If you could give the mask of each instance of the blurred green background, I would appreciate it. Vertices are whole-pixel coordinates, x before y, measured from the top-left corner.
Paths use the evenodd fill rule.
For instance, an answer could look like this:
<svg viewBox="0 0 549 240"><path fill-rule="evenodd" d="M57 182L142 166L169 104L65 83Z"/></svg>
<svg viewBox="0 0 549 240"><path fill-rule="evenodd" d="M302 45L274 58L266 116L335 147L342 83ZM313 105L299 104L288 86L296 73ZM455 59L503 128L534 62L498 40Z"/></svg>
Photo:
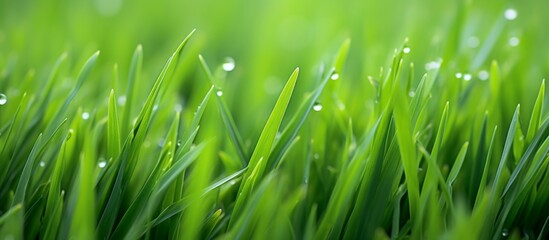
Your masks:
<svg viewBox="0 0 549 240"><path fill-rule="evenodd" d="M344 71L340 74L345 83L338 86L338 98L349 105L351 115L358 115L368 110L363 96L371 96L373 91L367 80L367 76L377 76L382 66L387 66L394 50L408 37L411 50L407 60L416 64L415 76L418 80L424 72L423 65L441 58L446 66L441 77L451 79L456 72L471 73L476 80L478 72L487 69L491 60L498 60L506 76L522 82L508 98L508 116L523 96L536 91L542 78L547 75L549 67L547 42L549 31L547 27L549 2L541 0L513 1L429 1L423 0L343 1L264 1L224 1L214 0L192 1L63 0L11 1L1 0L0 5L0 65L8 69L12 65L19 69L34 69L38 80L44 79L55 60L61 53L68 52L75 66L80 66L84 58L99 49L102 53L98 63L102 70L97 71L92 84L110 84L112 65L119 63L120 79L125 79L131 55L137 44L144 46L144 77L138 93L144 99L164 60L182 38L196 27L197 33L185 55L187 59L181 79L181 98L172 101L184 103L194 93L197 85L202 84L200 89L206 89L208 85L197 64L197 54L202 53L211 66L220 66L226 57L233 57L237 67L226 75L226 96L239 126L251 126L241 128L246 138L257 135L268 114L277 94L293 68L301 66L301 78L307 79L298 84L298 91L309 91L318 77L321 65L329 62L346 37L353 41ZM509 8L517 9L518 17L512 21L505 21L503 12ZM98 92L88 92L87 97L106 97L109 91ZM512 37L519 40L518 46L509 46ZM531 107L534 99L528 98L521 102ZM486 42L494 42L483 51Z"/></svg>

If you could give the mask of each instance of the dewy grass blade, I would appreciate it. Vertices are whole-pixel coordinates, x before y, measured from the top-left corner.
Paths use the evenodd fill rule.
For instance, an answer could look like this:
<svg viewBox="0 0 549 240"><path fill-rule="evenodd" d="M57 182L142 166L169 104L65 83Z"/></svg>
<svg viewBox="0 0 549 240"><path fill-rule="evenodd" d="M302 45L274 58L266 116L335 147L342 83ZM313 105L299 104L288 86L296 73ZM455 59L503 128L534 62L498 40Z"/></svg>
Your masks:
<svg viewBox="0 0 549 240"><path fill-rule="evenodd" d="M95 64L100 52L97 51L88 59L80 71L78 75L76 84L55 115L53 119L48 125L48 126L44 132L45 138L50 138L53 133L55 127L59 125L66 117L65 115L68 109L70 104L76 96L82 86L84 82L88 77L91 71Z"/></svg>
<svg viewBox="0 0 549 240"><path fill-rule="evenodd" d="M314 105L317 101L326 85L331 78L332 75L336 73L335 69L331 69L328 73L324 78L319 87L317 87L310 97L307 98L298 109L298 113L292 118L286 127L282 132L280 137L275 143L272 151L273 155L269 158L269 162L267 164L267 169L271 169L278 164L283 155L286 153L290 145L294 139L312 110Z"/></svg>
<svg viewBox="0 0 549 240"><path fill-rule="evenodd" d="M289 102L299 74L299 68L296 68L293 72L281 93L267 122L260 136L249 163L249 168L246 172L243 178L243 181L238 192L240 196L236 201L232 216L231 217L231 223L233 219L239 216L245 202L253 190L253 186L260 183L263 176L266 165L266 160L261 161L261 159L268 159L271 153L272 146ZM253 176L252 172L257 172ZM230 222L228 226L232 226Z"/></svg>
<svg viewBox="0 0 549 240"><path fill-rule="evenodd" d="M243 143L242 138L237 128L233 118L221 94L216 93L216 101L222 118L231 138L233 144L244 167L248 164L248 157ZM214 87L216 91L223 91L218 87L216 79L213 76L209 68L202 55L199 55L199 59L203 70L209 80Z"/></svg>

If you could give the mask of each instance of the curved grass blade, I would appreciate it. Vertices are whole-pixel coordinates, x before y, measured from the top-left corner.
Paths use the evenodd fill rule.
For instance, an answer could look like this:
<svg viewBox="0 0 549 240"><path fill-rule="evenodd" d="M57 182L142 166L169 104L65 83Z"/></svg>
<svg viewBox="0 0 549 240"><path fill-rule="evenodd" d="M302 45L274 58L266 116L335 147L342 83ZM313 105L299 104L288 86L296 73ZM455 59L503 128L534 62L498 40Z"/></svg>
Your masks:
<svg viewBox="0 0 549 240"><path fill-rule="evenodd" d="M134 97L135 87L134 88L135 83L140 79L141 72L143 59L143 49L140 43L136 48L133 54L129 71L126 90L126 101L124 111L122 115L122 133L125 134L129 131L131 127L130 122Z"/></svg>
<svg viewBox="0 0 549 240"><path fill-rule="evenodd" d="M237 128L233 118L223 98L218 94L216 94L216 98L220 113L224 123L228 131L231 138L233 144L241 161L243 166L246 166L248 163L248 156L246 153L242 139L242 138ZM203 70L207 77L210 81L214 88L219 89L216 81L202 55L198 55Z"/></svg>
<svg viewBox="0 0 549 240"><path fill-rule="evenodd" d="M412 221L415 225L420 223L419 215L420 205L419 182L417 174L418 170L418 164L416 158L416 146L415 141L412 135L412 127L410 121L410 114L404 99L404 94L395 94L395 101L394 115L397 140L398 140L402 163L406 179L406 183L408 188L408 196L410 213ZM414 230L419 227L413 227ZM417 235L420 232L415 231Z"/></svg>
<svg viewBox="0 0 549 240"><path fill-rule="evenodd" d="M545 86L545 79L544 79L541 84L540 88L531 116L527 132L526 141L528 143L530 143L533 139L535 135L538 130L540 121L541 121L541 113L543 109L544 98Z"/></svg>
<svg viewBox="0 0 549 240"><path fill-rule="evenodd" d="M231 227L231 222L234 222L233 219L239 216L245 203L252 192L253 186L260 183L266 166L266 161L269 157L271 152L276 135L278 131L296 83L299 72L299 68L296 68L293 72L288 81L283 89L265 126L263 129L249 163L249 168L246 172L239 190L239 198L237 198L231 219L228 226ZM251 168L254 171L250 171Z"/></svg>
<svg viewBox="0 0 549 240"><path fill-rule="evenodd" d="M469 142L465 142L467 143L464 143L457 156L453 166L448 176L447 180L447 184L450 190L452 186L457 177L458 176L464 161L465 157L467 153Z"/></svg>
<svg viewBox="0 0 549 240"><path fill-rule="evenodd" d="M109 98L108 111L107 130L108 128L107 136L108 134L107 141L107 158L113 159L119 156L120 152L120 128L118 122L118 118L116 106L116 101L114 91L112 89Z"/></svg>
<svg viewBox="0 0 549 240"><path fill-rule="evenodd" d="M282 157L288 150L293 140L297 135L302 126L312 110L314 105L317 101L326 85L329 81L332 75L336 73L335 67L334 69L330 70L323 80L320 85L302 104L297 111L295 115L290 121L286 127L282 132L281 136L275 143L272 152L272 154L267 164L267 169L271 169L278 164Z"/></svg>
<svg viewBox="0 0 549 240"><path fill-rule="evenodd" d="M88 238L93 239L95 238L96 215L95 202L94 178L96 156L95 155L95 147L96 137L93 132L84 142L84 149L80 156L80 166L77 186L71 194L73 194L76 201L69 236L76 239L84 239Z"/></svg>

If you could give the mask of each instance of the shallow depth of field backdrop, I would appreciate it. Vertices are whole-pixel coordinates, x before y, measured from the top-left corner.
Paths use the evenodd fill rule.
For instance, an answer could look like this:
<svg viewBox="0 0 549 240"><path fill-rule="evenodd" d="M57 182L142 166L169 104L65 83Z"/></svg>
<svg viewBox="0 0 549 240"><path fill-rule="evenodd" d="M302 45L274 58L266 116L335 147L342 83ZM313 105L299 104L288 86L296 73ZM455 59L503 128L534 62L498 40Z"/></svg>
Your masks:
<svg viewBox="0 0 549 240"><path fill-rule="evenodd" d="M540 239L547 238L549 214L549 147L543 79L549 76L549 1L540 0L512 1L433 1L421 0L349 1L282 1L57 0L0 0L0 239L121 239L152 238L191 239L242 238L268 239L409 238L488 239L493 238Z"/></svg>

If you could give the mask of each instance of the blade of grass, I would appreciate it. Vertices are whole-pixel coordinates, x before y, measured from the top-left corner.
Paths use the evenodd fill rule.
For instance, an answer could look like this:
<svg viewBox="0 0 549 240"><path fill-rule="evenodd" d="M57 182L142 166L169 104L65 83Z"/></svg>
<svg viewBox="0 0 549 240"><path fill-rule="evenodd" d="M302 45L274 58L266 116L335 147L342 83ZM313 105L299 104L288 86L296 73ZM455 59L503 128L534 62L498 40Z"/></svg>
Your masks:
<svg viewBox="0 0 549 240"><path fill-rule="evenodd" d="M239 190L239 198L237 198L229 224L230 228L234 219L240 215L243 206L253 189L253 186L260 183L266 166L266 160L260 162L260 159L268 159L271 153L272 147L283 117L290 100L294 88L296 83L299 72L299 68L296 68L293 72L281 93L267 122L260 136L255 149L250 160L249 165L253 171L248 170L245 174ZM255 170L256 174L252 175Z"/></svg>

